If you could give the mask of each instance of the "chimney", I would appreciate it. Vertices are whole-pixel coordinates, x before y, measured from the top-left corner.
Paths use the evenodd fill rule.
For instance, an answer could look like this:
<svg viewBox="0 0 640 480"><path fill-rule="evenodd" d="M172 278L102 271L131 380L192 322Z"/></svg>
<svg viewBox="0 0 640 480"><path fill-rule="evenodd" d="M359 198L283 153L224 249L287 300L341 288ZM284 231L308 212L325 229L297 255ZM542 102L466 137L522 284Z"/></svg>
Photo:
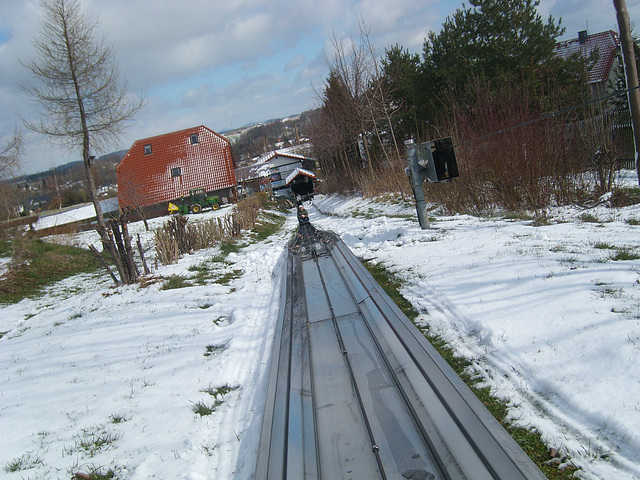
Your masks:
<svg viewBox="0 0 640 480"><path fill-rule="evenodd" d="M583 30L578 32L578 36L579 44L584 45L586 42L588 34L587 30Z"/></svg>

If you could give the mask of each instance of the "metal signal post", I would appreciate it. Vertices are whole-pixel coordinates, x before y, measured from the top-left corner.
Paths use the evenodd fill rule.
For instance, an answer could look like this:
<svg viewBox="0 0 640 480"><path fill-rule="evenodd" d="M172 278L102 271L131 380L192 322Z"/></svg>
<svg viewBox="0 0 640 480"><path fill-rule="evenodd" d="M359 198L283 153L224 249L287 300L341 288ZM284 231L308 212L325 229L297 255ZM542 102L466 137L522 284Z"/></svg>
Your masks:
<svg viewBox="0 0 640 480"><path fill-rule="evenodd" d="M432 183L447 182L459 176L456 158L451 137L416 144L413 140L404 141L407 151L407 161L408 165L405 171L409 179L416 201L416 209L419 222L422 229L429 229L429 222L426 207L426 201L422 184L426 180Z"/></svg>

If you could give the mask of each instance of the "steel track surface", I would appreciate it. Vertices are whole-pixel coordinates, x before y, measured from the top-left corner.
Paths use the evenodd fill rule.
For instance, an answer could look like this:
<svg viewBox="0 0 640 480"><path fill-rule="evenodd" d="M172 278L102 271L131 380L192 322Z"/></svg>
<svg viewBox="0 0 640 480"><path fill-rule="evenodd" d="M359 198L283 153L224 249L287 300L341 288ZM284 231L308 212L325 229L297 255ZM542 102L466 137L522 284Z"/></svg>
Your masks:
<svg viewBox="0 0 640 480"><path fill-rule="evenodd" d="M541 480L546 478L386 294L346 245L334 234L317 230L312 225L302 225L290 244L269 382L255 474L255 479L326 480L348 479L477 480Z"/></svg>

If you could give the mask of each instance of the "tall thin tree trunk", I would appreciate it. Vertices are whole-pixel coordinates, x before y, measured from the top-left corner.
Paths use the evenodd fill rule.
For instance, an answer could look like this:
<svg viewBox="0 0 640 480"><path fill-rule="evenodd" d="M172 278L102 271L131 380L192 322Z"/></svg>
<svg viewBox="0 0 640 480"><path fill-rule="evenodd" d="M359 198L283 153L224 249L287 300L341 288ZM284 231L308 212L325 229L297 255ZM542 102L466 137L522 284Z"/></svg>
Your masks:
<svg viewBox="0 0 640 480"><path fill-rule="evenodd" d="M631 113L634 136L634 141L636 153L636 167L639 185L640 183L640 95L638 75L633 45L634 43L631 33L630 22L625 0L613 0L614 6L616 10L620 34L621 45L623 54L627 83L629 103Z"/></svg>

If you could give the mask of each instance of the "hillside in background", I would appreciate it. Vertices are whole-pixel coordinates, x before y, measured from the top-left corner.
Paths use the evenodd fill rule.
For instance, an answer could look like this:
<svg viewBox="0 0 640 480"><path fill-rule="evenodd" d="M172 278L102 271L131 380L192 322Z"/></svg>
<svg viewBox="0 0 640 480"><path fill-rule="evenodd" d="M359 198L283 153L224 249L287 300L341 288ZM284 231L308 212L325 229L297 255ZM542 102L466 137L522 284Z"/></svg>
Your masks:
<svg viewBox="0 0 640 480"><path fill-rule="evenodd" d="M301 143L304 139L309 137L309 130L311 121L316 111L312 110L301 114L251 125L232 131L219 132L231 141L237 166L243 166L251 164L252 160L265 153L281 148L287 147Z"/></svg>

